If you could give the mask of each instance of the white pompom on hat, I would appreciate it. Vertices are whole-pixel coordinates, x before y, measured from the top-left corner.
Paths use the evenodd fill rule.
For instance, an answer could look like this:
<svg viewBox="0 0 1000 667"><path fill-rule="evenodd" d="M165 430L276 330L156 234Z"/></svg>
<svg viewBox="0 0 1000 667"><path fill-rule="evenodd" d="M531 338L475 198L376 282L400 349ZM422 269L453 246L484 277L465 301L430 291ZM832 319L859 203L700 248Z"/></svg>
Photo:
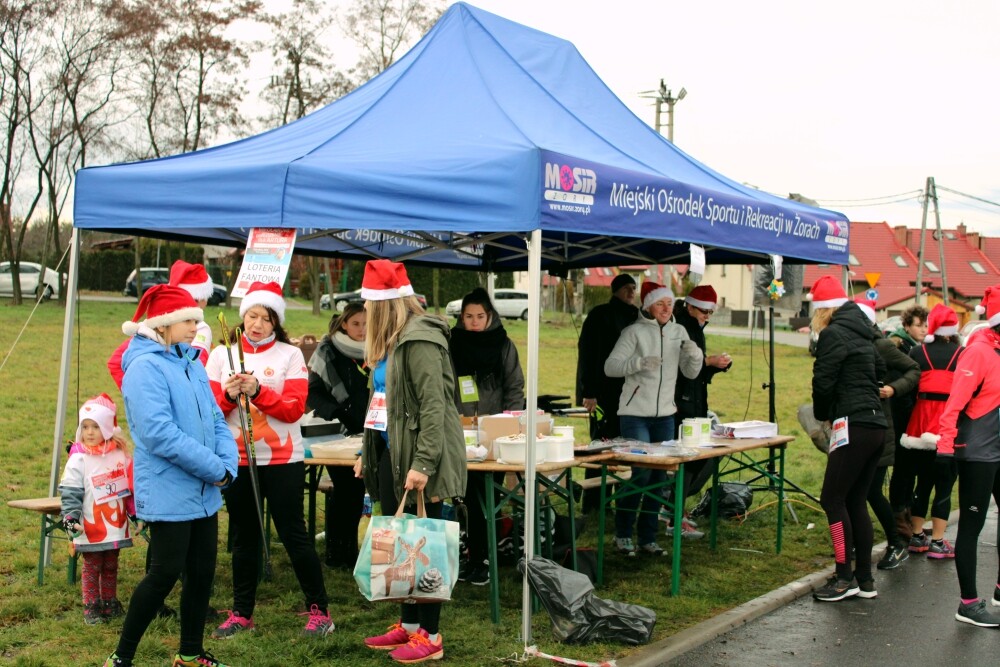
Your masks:
<svg viewBox="0 0 1000 667"><path fill-rule="evenodd" d="M674 294L671 289L653 281L647 281L642 284L640 291L640 295L643 309L648 310L651 305L663 299L670 299L672 303L675 298Z"/></svg>
<svg viewBox="0 0 1000 667"><path fill-rule="evenodd" d="M117 423L117 406L107 394L103 393L97 396L87 400L79 410L79 420L75 438L76 442L82 442L82 425L84 420L93 420L101 430L102 436L105 441L109 440L114 436L122 433Z"/></svg>
<svg viewBox="0 0 1000 667"><path fill-rule="evenodd" d="M189 292L195 300L208 300L213 293L214 285L205 268L202 264L192 264L182 260L177 260L171 267L170 271L169 284L183 289Z"/></svg>
<svg viewBox="0 0 1000 667"><path fill-rule="evenodd" d="M1000 325L1000 284L986 288L984 296L980 304L975 307L975 311L979 314L986 314L988 323L991 328Z"/></svg>
<svg viewBox="0 0 1000 667"><path fill-rule="evenodd" d="M709 285L697 285L685 298L685 303L703 310L715 310L718 299L717 294L713 287Z"/></svg>
<svg viewBox="0 0 1000 667"><path fill-rule="evenodd" d="M274 282L257 282L251 284L240 305L240 317L244 317L247 311L254 306L263 306L271 309L277 314L280 324L284 325L285 319L286 302L283 298L281 286Z"/></svg>
<svg viewBox="0 0 1000 667"><path fill-rule="evenodd" d="M191 319L198 321L203 320L203 312L189 292L183 289L167 284L159 284L146 290L139 302L132 320L122 324L122 330L125 335L130 336L135 335L139 328L140 320L151 329L168 326Z"/></svg>
<svg viewBox="0 0 1000 667"><path fill-rule="evenodd" d="M370 301L381 301L401 298L414 295L414 291L403 264L384 259L370 260L366 263L361 292L362 299Z"/></svg>
<svg viewBox="0 0 1000 667"><path fill-rule="evenodd" d="M876 322L876 311L877 305L875 301L870 299L863 295L859 295L855 297L854 301L873 324Z"/></svg>
<svg viewBox="0 0 1000 667"><path fill-rule="evenodd" d="M815 308L838 308L849 301L843 286L836 279L831 276L822 276L815 281L810 290L809 295L805 298L812 301Z"/></svg>
<svg viewBox="0 0 1000 667"><path fill-rule="evenodd" d="M957 315L954 310L949 307L939 303L934 306L928 314L927 323L927 334L922 342L929 343L933 342L936 336L954 336L958 334L959 330L959 323Z"/></svg>

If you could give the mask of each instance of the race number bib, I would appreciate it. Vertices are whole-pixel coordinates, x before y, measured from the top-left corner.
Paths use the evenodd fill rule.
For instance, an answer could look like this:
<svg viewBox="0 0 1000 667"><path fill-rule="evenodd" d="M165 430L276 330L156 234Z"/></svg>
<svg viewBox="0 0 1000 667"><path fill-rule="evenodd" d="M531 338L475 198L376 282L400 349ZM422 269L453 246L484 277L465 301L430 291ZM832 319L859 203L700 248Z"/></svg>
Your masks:
<svg viewBox="0 0 1000 667"><path fill-rule="evenodd" d="M463 403L477 402L479 399L477 385L473 376L460 376L458 379L458 384L461 401Z"/></svg>
<svg viewBox="0 0 1000 667"><path fill-rule="evenodd" d="M96 504L106 504L118 499L131 495L126 469L120 465L112 470L93 475L91 481Z"/></svg>
<svg viewBox="0 0 1000 667"><path fill-rule="evenodd" d="M384 392L374 392L368 408L366 419L364 425L365 428L385 432L387 429L387 419L386 396Z"/></svg>
<svg viewBox="0 0 1000 667"><path fill-rule="evenodd" d="M832 425L832 431L829 450L830 453L841 447L849 444L848 427L848 417L835 419Z"/></svg>

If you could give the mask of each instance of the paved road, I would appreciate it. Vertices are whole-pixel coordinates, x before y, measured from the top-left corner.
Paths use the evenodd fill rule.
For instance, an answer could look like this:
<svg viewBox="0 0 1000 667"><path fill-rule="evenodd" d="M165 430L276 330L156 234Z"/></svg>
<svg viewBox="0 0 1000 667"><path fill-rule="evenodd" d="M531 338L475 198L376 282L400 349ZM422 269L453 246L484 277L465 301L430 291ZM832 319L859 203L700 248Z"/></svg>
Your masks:
<svg viewBox="0 0 1000 667"><path fill-rule="evenodd" d="M845 667L855 665L950 665L955 666L997 664L1000 631L976 627L954 621L954 614L958 605L958 585L953 561L934 561L914 554L900 569L875 574L879 597L873 600L852 599L837 603L818 603L808 596L715 639L669 663L681 667L760 667L776 665L807 665L811 667ZM991 596L997 575L997 508L993 505L979 543L978 582L980 596ZM948 539L954 539L955 525L948 530Z"/></svg>
<svg viewBox="0 0 1000 667"><path fill-rule="evenodd" d="M808 347L808 334L784 330L775 330L775 343L788 345L805 348ZM749 338L751 333L746 327L733 327L715 326L710 323L705 330L706 334L727 336L743 338ZM766 340L767 332L761 329L754 329L753 334L754 340Z"/></svg>

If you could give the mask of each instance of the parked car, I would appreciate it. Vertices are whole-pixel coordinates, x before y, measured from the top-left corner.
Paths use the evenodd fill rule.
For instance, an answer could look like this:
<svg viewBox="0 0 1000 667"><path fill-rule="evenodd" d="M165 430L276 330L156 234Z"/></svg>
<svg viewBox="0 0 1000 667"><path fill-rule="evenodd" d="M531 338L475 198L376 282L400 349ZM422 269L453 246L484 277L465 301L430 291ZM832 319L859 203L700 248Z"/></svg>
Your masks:
<svg viewBox="0 0 1000 667"><path fill-rule="evenodd" d="M338 311L342 311L348 304L358 302L363 302L360 289L354 291L329 294L323 294L320 299L320 307L327 310L334 308ZM422 294L414 293L423 308L427 308L427 302L426 297Z"/></svg>
<svg viewBox="0 0 1000 667"><path fill-rule="evenodd" d="M498 288L494 290L493 300L494 306L502 318L528 320L528 295L527 291L505 288ZM446 314L451 317L458 317L460 313L462 300L458 299L450 302L446 306Z"/></svg>
<svg viewBox="0 0 1000 667"><path fill-rule="evenodd" d="M19 265L19 279L22 295L27 297L34 296L47 300L59 294L60 275L50 268L44 268L44 277L40 282L39 278L42 274L42 266L37 263L21 261ZM13 276L11 262L1 262L0 267L0 296L13 297Z"/></svg>
<svg viewBox="0 0 1000 667"><path fill-rule="evenodd" d="M970 321L963 326L959 333L960 344L964 347L967 344L968 340L975 331L989 327L989 322L981 320L977 320L975 321Z"/></svg>
<svg viewBox="0 0 1000 667"><path fill-rule="evenodd" d="M165 284L169 282L169 269L163 268L144 267L141 269L142 275L142 289L143 293L148 289L154 285L161 284ZM208 305L214 306L224 302L227 296L227 290L223 287L217 284L213 286L213 292L207 301ZM130 296L138 298L136 291L136 273L134 269L126 279L125 287L122 292L124 296Z"/></svg>

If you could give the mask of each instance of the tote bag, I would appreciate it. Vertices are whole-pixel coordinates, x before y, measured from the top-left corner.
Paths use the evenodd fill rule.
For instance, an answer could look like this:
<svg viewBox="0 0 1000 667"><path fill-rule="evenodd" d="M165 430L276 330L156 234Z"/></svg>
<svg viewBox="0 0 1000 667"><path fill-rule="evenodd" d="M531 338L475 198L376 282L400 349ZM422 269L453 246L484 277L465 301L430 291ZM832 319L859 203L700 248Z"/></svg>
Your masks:
<svg viewBox="0 0 1000 667"><path fill-rule="evenodd" d="M426 518L423 492L417 494L417 515L403 514L406 492L394 516L373 516L368 527L353 574L361 592L370 601L440 602L450 600L458 575L459 545L459 526L456 522Z"/></svg>

